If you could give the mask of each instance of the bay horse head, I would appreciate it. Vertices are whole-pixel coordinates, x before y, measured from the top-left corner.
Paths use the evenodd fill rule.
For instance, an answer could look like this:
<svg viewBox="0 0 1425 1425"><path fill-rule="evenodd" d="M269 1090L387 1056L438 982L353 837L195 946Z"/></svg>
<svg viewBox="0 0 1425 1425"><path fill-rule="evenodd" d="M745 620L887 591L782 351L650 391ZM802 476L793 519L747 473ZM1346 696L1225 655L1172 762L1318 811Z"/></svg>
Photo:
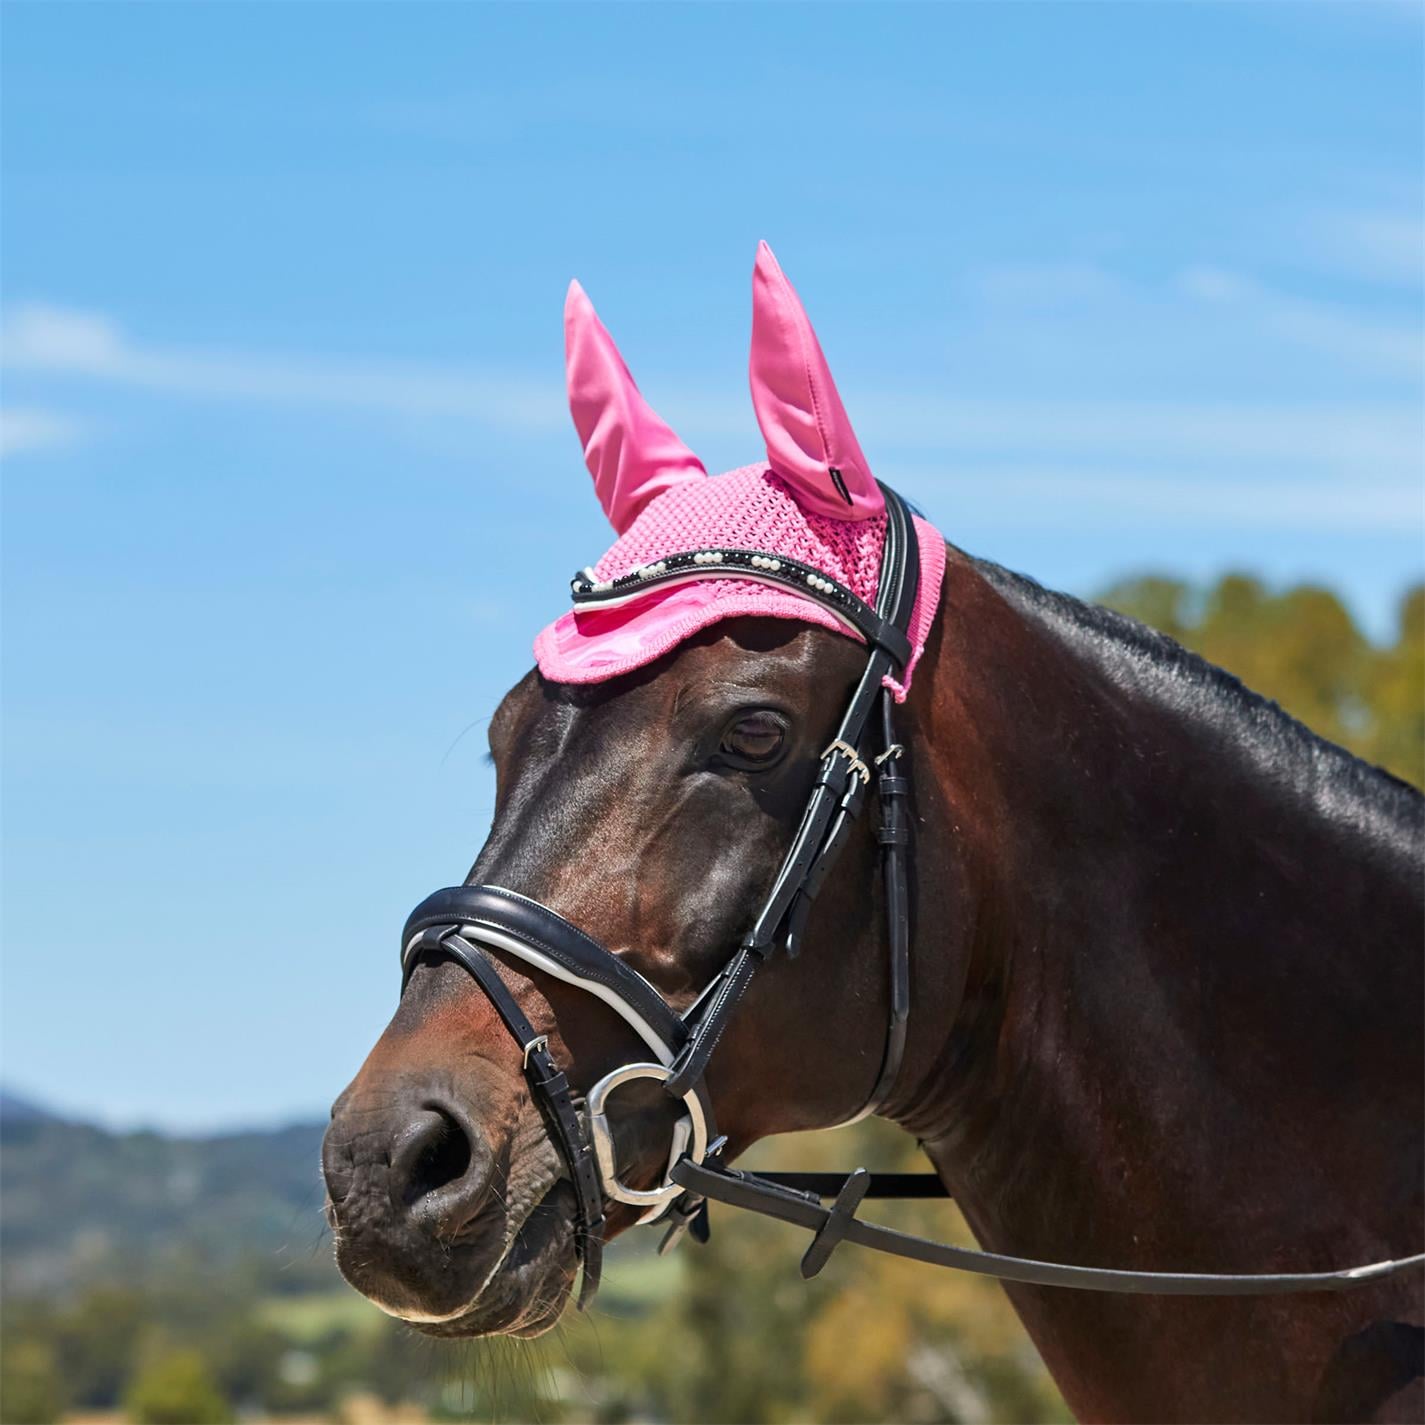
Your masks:
<svg viewBox="0 0 1425 1425"><path fill-rule="evenodd" d="M755 262L751 385L766 461L715 478L648 406L581 288L571 286L565 316L569 402L597 493L619 540L596 568L574 580L575 609L538 636L537 667L506 696L489 725L498 792L492 830L467 879L408 925L405 991L391 1023L334 1109L323 1156L339 1264L350 1282L388 1311L437 1334L537 1333L557 1319L582 1258L588 1288L594 1196L612 1189L598 1238L676 1209L684 1195L666 1179L671 1158L690 1148L733 1156L766 1135L845 1122L894 1094L904 1016L894 1014L875 835L851 815L870 775L859 732L842 753L827 754L858 687L867 748L905 691L934 619L945 543L874 481L801 303L764 243ZM842 858L835 876L766 907L821 782ZM665 1091L670 1065L738 970L768 961L736 1014L717 1024L676 1096ZM561 1132L575 1136L596 1128L605 1181L583 1192ZM568 1080L568 1111L530 1088L540 1065ZM617 1069L640 1062L661 1068L616 1079L593 1105L585 1099ZM479 942L444 938L458 924Z"/></svg>
<svg viewBox="0 0 1425 1425"><path fill-rule="evenodd" d="M435 1335L536 1334L556 1321L582 1268L584 1299L597 1286L602 1244L640 1221L693 1228L704 1200L730 1202L813 1230L803 1272L815 1272L839 1239L1000 1278L1071 1406L1095 1420L1421 1418L1422 1041L1425 801L1158 634L957 552L872 476L802 306L765 245L755 266L751 388L766 460L714 478L652 411L577 285L565 309L570 406L616 544L570 583L574 608L536 637L536 668L507 695L489 726L498 781L494 826L466 881L423 901L402 934L403 995L395 1016L335 1108L322 1155L341 1271L381 1307ZM854 1217L868 1175L849 1177L832 1206L727 1164L763 1136L834 1125L875 1111L915 1134L988 1254L893 1233Z"/></svg>

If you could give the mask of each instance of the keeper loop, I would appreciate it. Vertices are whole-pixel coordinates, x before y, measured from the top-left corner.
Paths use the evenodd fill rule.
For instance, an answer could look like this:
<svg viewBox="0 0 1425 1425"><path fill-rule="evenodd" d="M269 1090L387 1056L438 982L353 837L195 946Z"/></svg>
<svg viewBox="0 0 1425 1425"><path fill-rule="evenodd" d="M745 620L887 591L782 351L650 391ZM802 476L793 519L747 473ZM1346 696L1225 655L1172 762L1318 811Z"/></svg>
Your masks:
<svg viewBox="0 0 1425 1425"><path fill-rule="evenodd" d="M828 1213L826 1220L817 1231L800 1264L801 1275L809 1281L824 1268L832 1253L844 1238L854 1217L857 1208L869 1189L871 1178L867 1169L858 1168L847 1178Z"/></svg>

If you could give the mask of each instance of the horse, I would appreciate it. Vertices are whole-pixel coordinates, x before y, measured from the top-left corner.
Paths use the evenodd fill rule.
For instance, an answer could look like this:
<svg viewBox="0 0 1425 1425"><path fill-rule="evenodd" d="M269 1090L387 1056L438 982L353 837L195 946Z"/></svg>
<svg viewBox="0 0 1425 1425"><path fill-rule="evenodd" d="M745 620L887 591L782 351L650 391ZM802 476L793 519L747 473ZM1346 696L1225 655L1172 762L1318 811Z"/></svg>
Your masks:
<svg viewBox="0 0 1425 1425"><path fill-rule="evenodd" d="M1319 1273L1416 1251L1422 1216L1425 798L1326 740L1165 636L965 553L918 519L925 620L887 689L914 846L905 881L909 1010L893 1060L885 1023L897 1024L884 839L856 820L787 953L766 953L706 1055L700 1090L726 1162L769 1135L838 1125L871 1108L915 1137L982 1245L995 1252L1133 1272ZM743 589L715 616L674 625L632 660L559 664L544 633L539 664L505 696L488 727L498 786L493 825L465 883L525 898L599 943L683 1016L704 1008L796 840L844 708L866 675L867 641L831 618L763 610L769 589L717 569L681 590ZM650 1051L633 1027L547 958L520 956L496 933L480 947L480 978L448 939L407 957L407 981L393 1019L333 1109L322 1153L338 1266L379 1307L436 1337L539 1334L555 1324L571 1295L589 1229L567 1139L589 1115L591 1088ZM1219 1296L1117 1295L1009 1280L1006 1292L1072 1410L1085 1421L1414 1421L1424 1416L1422 1273L1412 1270L1332 1293ZM819 519L886 519L806 313L764 245L754 272L753 395L768 461L738 475ZM566 313L571 403L599 495L618 532L719 484L649 409L576 283ZM654 1075L622 1086L605 1125L625 1198L601 1203L596 1235L607 1241L670 1203L669 1152L694 1096L669 1097ZM561 624L595 651L628 647L618 608L579 614ZM568 1083L560 1129L531 1083L531 1057ZM680 592L651 588L624 601L635 627L648 603ZM609 599L606 562L574 584Z"/></svg>

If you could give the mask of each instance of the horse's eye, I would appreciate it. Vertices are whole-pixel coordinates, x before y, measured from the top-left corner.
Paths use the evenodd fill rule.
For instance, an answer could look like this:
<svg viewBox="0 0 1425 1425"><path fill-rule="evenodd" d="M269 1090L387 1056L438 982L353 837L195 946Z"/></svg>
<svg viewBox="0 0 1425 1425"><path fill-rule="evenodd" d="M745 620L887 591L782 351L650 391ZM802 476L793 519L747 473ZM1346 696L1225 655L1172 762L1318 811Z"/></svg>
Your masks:
<svg viewBox="0 0 1425 1425"><path fill-rule="evenodd" d="M723 759L737 766L762 768L777 760L783 749L787 731L785 721L778 715L769 711L758 711L738 715L723 732L720 748Z"/></svg>

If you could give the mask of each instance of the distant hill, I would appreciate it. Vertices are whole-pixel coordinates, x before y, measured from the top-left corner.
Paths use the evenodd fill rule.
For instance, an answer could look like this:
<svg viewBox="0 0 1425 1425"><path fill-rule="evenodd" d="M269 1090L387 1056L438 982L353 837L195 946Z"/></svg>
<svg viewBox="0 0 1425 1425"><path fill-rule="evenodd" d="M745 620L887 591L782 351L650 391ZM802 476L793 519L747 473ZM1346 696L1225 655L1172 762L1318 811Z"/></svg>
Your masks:
<svg viewBox="0 0 1425 1425"><path fill-rule="evenodd" d="M179 1264L191 1271L228 1271L236 1266L265 1279L269 1291L308 1290L336 1282L322 1211L323 1194L318 1163L322 1123L201 1138L173 1137L154 1132L118 1133L60 1118L21 1096L0 1091L0 1246L6 1295L62 1294L98 1282L156 1280Z"/></svg>
<svg viewBox="0 0 1425 1425"><path fill-rule="evenodd" d="M12 1123L50 1121L62 1121L61 1117L39 1104L23 1096L5 1088L0 1088L0 1123Z"/></svg>

